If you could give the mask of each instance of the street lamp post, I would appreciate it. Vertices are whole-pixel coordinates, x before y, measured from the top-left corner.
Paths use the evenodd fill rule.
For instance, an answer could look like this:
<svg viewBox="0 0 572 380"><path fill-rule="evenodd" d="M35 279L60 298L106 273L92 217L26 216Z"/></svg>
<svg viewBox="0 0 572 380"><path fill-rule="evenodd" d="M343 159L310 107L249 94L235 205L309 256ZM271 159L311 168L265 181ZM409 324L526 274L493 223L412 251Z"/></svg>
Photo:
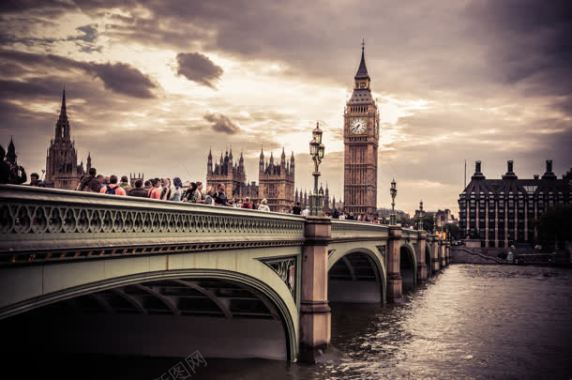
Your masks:
<svg viewBox="0 0 572 380"><path fill-rule="evenodd" d="M392 211L390 215L390 225L396 225L395 203L395 198L397 194L397 191L395 179L393 179L391 183L390 192L390 194L392 198Z"/></svg>
<svg viewBox="0 0 572 380"><path fill-rule="evenodd" d="M418 230L423 230L424 226L423 221L424 215L425 213L423 209L423 202L421 199L419 206L419 215Z"/></svg>
<svg viewBox="0 0 572 380"><path fill-rule="evenodd" d="M314 163L314 170L313 174L314 178L314 192L310 195L311 211L311 215L316 216L321 215L322 209L322 196L318 189L318 180L320 175L319 166L320 165L325 153L325 148L322 142L322 137L323 131L319 127L319 122L316 122L316 128L312 132L312 139L310 142L310 154Z"/></svg>

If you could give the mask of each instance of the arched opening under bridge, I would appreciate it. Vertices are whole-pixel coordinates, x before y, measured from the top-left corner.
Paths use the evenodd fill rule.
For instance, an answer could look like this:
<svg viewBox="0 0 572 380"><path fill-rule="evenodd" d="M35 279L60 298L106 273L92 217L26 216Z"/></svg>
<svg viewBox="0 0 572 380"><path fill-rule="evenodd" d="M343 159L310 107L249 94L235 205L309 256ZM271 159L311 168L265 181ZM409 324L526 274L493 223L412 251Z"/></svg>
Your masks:
<svg viewBox="0 0 572 380"><path fill-rule="evenodd" d="M47 353L54 355L60 354L94 354L183 358L198 350L204 358L257 358L287 360L296 352L294 324L285 307L271 289L256 280L243 275L207 276L197 277L190 274L176 278L154 278L148 281L143 276L127 283L116 278L118 286L98 284L97 290L87 288L83 293L15 315L0 321L0 326L4 332L2 351L33 357Z"/></svg>
<svg viewBox="0 0 572 380"><path fill-rule="evenodd" d="M402 284L403 292L408 292L414 289L416 285L416 270L417 272L415 254L412 248L407 245L403 245L400 249L400 271L402 280Z"/></svg>

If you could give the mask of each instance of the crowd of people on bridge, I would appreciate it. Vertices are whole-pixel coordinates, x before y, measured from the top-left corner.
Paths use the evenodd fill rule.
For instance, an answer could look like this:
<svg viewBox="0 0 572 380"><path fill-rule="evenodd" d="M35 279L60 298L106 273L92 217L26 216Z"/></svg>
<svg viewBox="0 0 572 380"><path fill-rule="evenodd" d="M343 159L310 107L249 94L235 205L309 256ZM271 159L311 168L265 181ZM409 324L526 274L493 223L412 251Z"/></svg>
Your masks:
<svg viewBox="0 0 572 380"><path fill-rule="evenodd" d="M154 178L147 180L137 179L132 184L127 176L119 177L115 175L106 176L97 173L96 168L90 168L88 172L81 180L76 189L77 191L97 193L119 196L135 197L177 202L183 202L248 209L271 212L267 199L253 200L249 197L241 197L227 198L226 189L224 184L204 186L201 181L191 182L185 185L179 177L169 178ZM6 177L6 181L0 183L23 184L26 180L26 173L22 167L12 167L2 159L2 178ZM338 220L355 220L380 224L380 220L376 216L360 215L355 216L351 213L347 213L334 207L326 212L326 215ZM302 207L298 201L288 212L296 215L309 216L311 212L308 206ZM29 186L45 187L45 184L37 173L31 173Z"/></svg>

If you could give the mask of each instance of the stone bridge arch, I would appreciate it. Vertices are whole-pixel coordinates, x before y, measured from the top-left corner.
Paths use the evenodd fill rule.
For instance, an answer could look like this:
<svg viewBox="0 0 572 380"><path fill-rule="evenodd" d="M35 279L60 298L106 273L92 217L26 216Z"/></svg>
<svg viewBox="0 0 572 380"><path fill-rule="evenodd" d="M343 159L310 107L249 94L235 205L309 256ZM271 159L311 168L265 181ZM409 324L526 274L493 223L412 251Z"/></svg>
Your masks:
<svg viewBox="0 0 572 380"><path fill-rule="evenodd" d="M428 242L425 247L425 251L424 253L425 257L425 261L427 269L427 278L431 277L434 275L433 268L433 263L431 251L431 246Z"/></svg>
<svg viewBox="0 0 572 380"><path fill-rule="evenodd" d="M155 342L162 342L166 350L144 351L153 345L146 345L135 339L133 345L146 348L141 354L164 356L185 356L199 349L204 355L216 357L225 346L224 357L256 357L294 360L298 353L299 318L297 304L297 286L291 289L277 271L260 259L261 252L212 252L208 255L186 254L90 261L55 264L43 267L20 267L4 274L0 269L0 285L13 288L9 300L1 299L0 324L28 326L27 318L47 310L53 310L52 306L67 305L68 310L78 306L78 300L91 301L109 314L97 320L117 321L118 325L142 329L148 324L157 328L172 325L178 331L163 332L176 341L166 342L162 336L155 336ZM289 253L289 260L297 260L296 249L282 247L280 254ZM188 345L181 341L180 331L200 334L188 337ZM167 292L189 292L189 297L174 297ZM82 327L89 327L92 320L88 314ZM208 337L203 334L220 330L220 335ZM145 321L138 323L137 314L145 315ZM14 281L18 277L26 277L31 282ZM284 257L271 255L274 262ZM118 349L121 354L139 354L135 352L125 352ZM123 314L117 307L130 310ZM216 344L217 339L225 339L222 344ZM145 339L154 338L147 333Z"/></svg>
<svg viewBox="0 0 572 380"><path fill-rule="evenodd" d="M400 269L402 281L402 286L404 291L408 291L413 289L417 284L417 258L415 253L415 249L412 244L408 242L404 242L400 248Z"/></svg>
<svg viewBox="0 0 572 380"><path fill-rule="evenodd" d="M385 259L381 254L377 248L361 247L356 247L352 248L333 248L328 258L328 295L330 302L380 303L385 303L387 290Z"/></svg>

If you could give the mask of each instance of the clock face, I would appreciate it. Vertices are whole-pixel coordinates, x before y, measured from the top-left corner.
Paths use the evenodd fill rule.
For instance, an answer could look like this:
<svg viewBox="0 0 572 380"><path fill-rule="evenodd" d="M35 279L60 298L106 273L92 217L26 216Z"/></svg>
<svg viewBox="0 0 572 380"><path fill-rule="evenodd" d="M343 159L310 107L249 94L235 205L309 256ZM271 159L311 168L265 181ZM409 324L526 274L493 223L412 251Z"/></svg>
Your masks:
<svg viewBox="0 0 572 380"><path fill-rule="evenodd" d="M352 120L350 125L350 129L353 134L360 134L365 132L367 124L366 120L363 118L356 118Z"/></svg>

